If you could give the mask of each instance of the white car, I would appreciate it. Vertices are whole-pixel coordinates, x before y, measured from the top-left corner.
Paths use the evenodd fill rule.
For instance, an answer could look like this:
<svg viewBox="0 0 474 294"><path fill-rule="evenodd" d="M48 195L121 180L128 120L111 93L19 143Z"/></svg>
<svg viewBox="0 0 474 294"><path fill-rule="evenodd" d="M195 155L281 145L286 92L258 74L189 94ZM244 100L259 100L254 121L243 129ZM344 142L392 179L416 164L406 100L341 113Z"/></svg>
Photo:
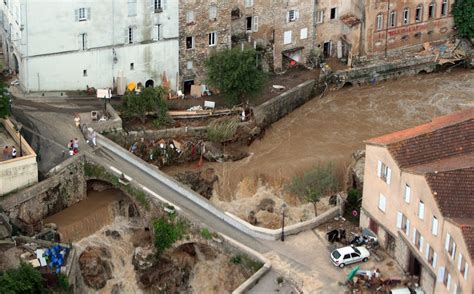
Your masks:
<svg viewBox="0 0 474 294"><path fill-rule="evenodd" d="M365 247L358 247L349 246L341 248L334 250L331 254L331 260L334 265L342 268L346 265L362 261L367 263L370 253Z"/></svg>
<svg viewBox="0 0 474 294"><path fill-rule="evenodd" d="M418 288L416 289L414 289L405 287L403 288L399 288L390 290L389 294L424 294L424 292L423 290Z"/></svg>

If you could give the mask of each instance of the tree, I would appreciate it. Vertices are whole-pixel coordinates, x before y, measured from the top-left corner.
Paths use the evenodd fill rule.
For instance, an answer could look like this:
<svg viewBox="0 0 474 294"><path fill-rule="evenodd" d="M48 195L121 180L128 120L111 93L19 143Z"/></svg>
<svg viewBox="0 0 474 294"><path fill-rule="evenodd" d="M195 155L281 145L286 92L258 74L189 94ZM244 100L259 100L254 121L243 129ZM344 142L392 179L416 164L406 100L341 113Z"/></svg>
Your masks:
<svg viewBox="0 0 474 294"><path fill-rule="evenodd" d="M256 50L250 49L242 50L238 48L228 49L213 53L205 62L205 67L207 75L206 82L211 86L219 89L231 104L236 104L244 102L244 99L258 94L262 89L265 78L265 74L257 67Z"/></svg>
<svg viewBox="0 0 474 294"><path fill-rule="evenodd" d="M29 264L25 263L21 263L19 268L9 270L3 273L0 277L0 293L10 294L19 293L45 293L45 289L43 283L43 279L41 273L35 269Z"/></svg>
<svg viewBox="0 0 474 294"><path fill-rule="evenodd" d="M129 117L135 117L139 118L142 123L146 122L147 113L151 112L155 112L159 119L166 118L168 109L166 104L165 99L167 92L162 86L153 88L149 87L144 89L141 93L137 95L133 92L129 92L124 96L124 100L123 104L124 114Z"/></svg>
<svg viewBox="0 0 474 294"><path fill-rule="evenodd" d="M4 95L5 89L4 91L5 86L4 83L0 82L0 118L4 118L10 115L10 99L9 97Z"/></svg>
<svg viewBox="0 0 474 294"><path fill-rule="evenodd" d="M288 187L288 191L297 195L307 201L312 203L314 208L315 216L317 216L317 204L323 196L325 196L336 191L339 185L335 171L334 165L331 162L326 164L320 164L305 173L301 176L295 176Z"/></svg>
<svg viewBox="0 0 474 294"><path fill-rule="evenodd" d="M460 37L474 38L474 0L456 0L454 4L453 14L455 23Z"/></svg>
<svg viewBox="0 0 474 294"><path fill-rule="evenodd" d="M157 251L157 256L161 255L166 249L172 246L175 242L179 240L183 237L185 232L185 228L183 223L179 221L174 222L173 219L169 220L162 217L162 218L154 220L153 223L155 237L154 244Z"/></svg>

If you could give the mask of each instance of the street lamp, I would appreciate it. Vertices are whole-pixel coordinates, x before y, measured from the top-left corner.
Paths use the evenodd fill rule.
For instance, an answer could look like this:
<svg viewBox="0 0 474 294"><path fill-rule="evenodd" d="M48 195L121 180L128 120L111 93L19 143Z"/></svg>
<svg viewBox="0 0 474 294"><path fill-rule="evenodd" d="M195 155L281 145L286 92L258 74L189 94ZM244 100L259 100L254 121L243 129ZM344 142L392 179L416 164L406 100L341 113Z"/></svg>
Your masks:
<svg viewBox="0 0 474 294"><path fill-rule="evenodd" d="M23 156L22 151L22 125L23 124L19 123L18 122L17 127L19 134L19 143L20 153L20 157L22 157Z"/></svg>
<svg viewBox="0 0 474 294"><path fill-rule="evenodd" d="M282 219L282 226L281 237L281 241L283 242L285 237L284 236L284 223L285 215L285 211L287 207L286 203L284 203L281 205Z"/></svg>

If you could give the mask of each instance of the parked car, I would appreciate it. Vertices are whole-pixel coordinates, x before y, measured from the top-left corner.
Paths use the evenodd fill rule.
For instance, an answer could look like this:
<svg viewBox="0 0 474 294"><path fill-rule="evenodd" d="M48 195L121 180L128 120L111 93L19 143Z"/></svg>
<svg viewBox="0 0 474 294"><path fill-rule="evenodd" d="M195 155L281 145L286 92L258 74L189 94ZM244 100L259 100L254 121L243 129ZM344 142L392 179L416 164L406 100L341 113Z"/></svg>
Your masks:
<svg viewBox="0 0 474 294"><path fill-rule="evenodd" d="M342 268L346 265L362 261L367 263L370 253L367 249L363 247L348 246L344 247L334 250L331 254L331 260L334 265Z"/></svg>
<svg viewBox="0 0 474 294"><path fill-rule="evenodd" d="M424 292L422 289L418 288L415 289L407 287L402 287L404 288L399 288L390 290L389 293L392 294L424 294Z"/></svg>

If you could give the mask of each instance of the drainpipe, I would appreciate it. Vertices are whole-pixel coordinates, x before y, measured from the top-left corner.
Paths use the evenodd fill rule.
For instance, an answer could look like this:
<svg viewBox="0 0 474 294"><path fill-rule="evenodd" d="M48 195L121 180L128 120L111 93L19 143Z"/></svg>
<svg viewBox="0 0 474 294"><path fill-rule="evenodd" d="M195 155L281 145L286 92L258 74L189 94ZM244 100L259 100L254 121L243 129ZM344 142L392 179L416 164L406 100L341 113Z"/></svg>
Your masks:
<svg viewBox="0 0 474 294"><path fill-rule="evenodd" d="M390 11L390 0L388 0L387 13L387 17L385 33L385 58L387 58L388 52L388 31L389 27Z"/></svg>

